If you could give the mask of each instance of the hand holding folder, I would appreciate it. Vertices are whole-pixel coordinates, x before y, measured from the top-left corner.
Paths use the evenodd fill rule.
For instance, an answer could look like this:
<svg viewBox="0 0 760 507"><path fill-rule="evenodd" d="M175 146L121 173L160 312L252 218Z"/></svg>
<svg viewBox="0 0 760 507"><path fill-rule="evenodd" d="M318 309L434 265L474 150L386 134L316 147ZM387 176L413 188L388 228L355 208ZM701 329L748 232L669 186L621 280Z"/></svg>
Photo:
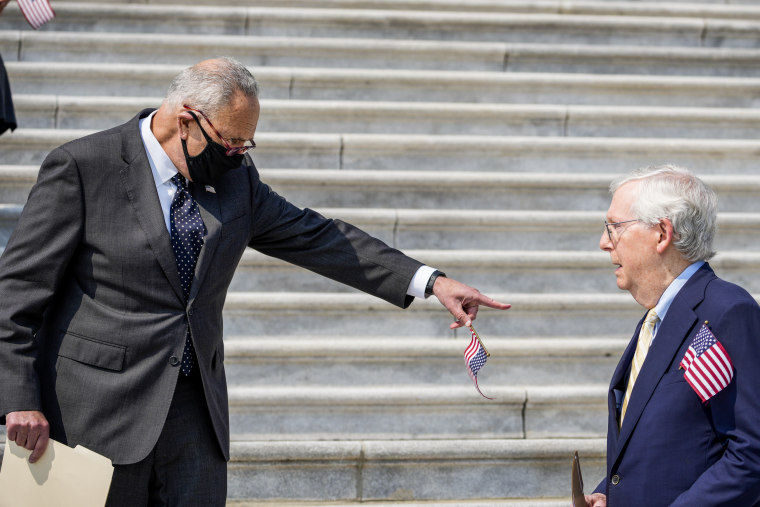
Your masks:
<svg viewBox="0 0 760 507"><path fill-rule="evenodd" d="M73 449L51 439L45 452L36 463L29 463L28 459L32 451L20 447L13 441L6 442L0 474L0 507L48 507L53 505L63 507L101 507L105 505L113 473L113 467L109 459L81 446Z"/></svg>

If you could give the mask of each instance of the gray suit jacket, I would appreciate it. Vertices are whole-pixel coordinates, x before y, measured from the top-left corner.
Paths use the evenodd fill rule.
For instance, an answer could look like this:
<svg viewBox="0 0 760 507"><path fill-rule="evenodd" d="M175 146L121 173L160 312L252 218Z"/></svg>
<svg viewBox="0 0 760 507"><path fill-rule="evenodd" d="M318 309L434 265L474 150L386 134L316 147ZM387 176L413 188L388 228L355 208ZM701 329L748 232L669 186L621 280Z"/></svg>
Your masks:
<svg viewBox="0 0 760 507"><path fill-rule="evenodd" d="M126 124L69 143L51 152L44 162L19 221L0 261L0 416L16 410L42 410L51 423L51 436L72 445L81 444L122 464L134 463L148 455L158 438L172 398L178 371L171 358L180 358L189 322L209 410L223 454L229 459L229 423L222 334L222 312L226 293L238 262L247 246L312 270L406 308L412 302L405 289L421 264L348 224L295 207L262 183L250 159L215 183L215 194L197 184L193 190L208 232L197 265L189 299L185 304L174 256L147 158L138 129L138 120L151 112L146 109Z"/></svg>

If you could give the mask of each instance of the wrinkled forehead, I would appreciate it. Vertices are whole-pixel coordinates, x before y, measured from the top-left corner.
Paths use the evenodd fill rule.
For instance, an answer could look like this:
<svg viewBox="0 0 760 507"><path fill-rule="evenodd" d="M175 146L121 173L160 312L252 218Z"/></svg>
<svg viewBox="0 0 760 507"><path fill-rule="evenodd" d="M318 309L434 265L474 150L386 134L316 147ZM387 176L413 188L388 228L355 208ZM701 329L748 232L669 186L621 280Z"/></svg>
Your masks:
<svg viewBox="0 0 760 507"><path fill-rule="evenodd" d="M255 133L259 117L260 107L258 100L254 98L250 99L243 97L239 100L234 100L226 107L220 110L216 117L212 118L214 125L224 137L229 138L246 140L252 138Z"/></svg>

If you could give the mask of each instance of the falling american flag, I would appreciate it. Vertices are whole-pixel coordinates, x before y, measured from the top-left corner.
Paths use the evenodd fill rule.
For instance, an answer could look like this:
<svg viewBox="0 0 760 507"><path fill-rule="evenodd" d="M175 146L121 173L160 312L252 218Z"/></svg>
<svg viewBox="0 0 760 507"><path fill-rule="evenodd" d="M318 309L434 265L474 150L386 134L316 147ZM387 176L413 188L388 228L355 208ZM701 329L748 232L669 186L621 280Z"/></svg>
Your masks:
<svg viewBox="0 0 760 507"><path fill-rule="evenodd" d="M471 341L464 353L465 362L469 376L473 381L478 392L486 399L494 399L484 395L479 388L477 378L477 374L487 360L490 355L483 345L479 337L473 327L470 327L471 333Z"/></svg>
<svg viewBox="0 0 760 507"><path fill-rule="evenodd" d="M684 378L690 385L704 403L717 394L730 384L734 374L733 366L730 357L724 348L707 326L707 321L702 326L689 347L679 366L685 370Z"/></svg>
<svg viewBox="0 0 760 507"><path fill-rule="evenodd" d="M36 30L46 23L54 19L55 13L50 5L48 0L17 0L22 13L30 25Z"/></svg>

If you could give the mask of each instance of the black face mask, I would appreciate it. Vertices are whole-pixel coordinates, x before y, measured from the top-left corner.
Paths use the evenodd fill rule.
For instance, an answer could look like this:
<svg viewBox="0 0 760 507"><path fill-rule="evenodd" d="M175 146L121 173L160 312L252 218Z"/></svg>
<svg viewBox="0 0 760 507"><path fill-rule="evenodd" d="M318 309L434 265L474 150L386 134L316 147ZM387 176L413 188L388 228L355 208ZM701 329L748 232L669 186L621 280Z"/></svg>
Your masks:
<svg viewBox="0 0 760 507"><path fill-rule="evenodd" d="M202 127L196 115L191 112L207 142L207 146L197 155L191 157L188 153L185 140L181 138L181 141L190 178L192 182L204 185L208 185L212 184L221 176L230 170L240 167L243 161L244 155L240 154L226 156L226 148L218 143L214 142Z"/></svg>

